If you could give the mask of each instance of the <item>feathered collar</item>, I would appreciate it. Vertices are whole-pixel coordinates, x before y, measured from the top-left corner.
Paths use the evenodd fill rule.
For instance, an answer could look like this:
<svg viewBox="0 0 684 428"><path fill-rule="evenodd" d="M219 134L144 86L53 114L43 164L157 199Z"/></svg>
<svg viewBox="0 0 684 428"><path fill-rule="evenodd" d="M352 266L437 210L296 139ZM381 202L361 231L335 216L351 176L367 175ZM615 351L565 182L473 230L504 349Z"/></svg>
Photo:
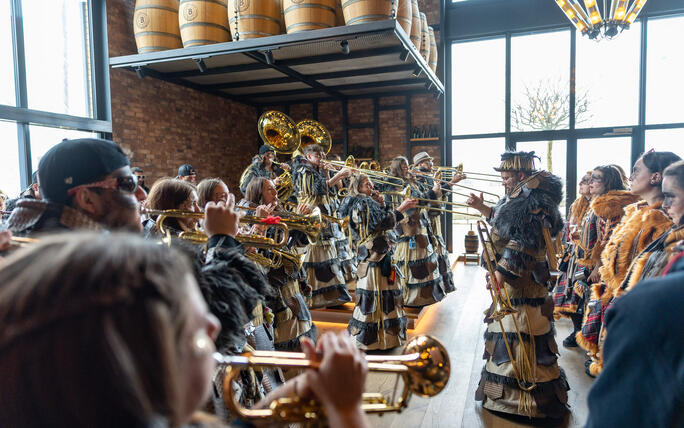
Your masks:
<svg viewBox="0 0 684 428"><path fill-rule="evenodd" d="M625 190L613 190L598 196L591 202L591 208L598 217L605 218L609 218L620 217L624 214L624 210L627 205L633 204L640 200L640 196Z"/></svg>

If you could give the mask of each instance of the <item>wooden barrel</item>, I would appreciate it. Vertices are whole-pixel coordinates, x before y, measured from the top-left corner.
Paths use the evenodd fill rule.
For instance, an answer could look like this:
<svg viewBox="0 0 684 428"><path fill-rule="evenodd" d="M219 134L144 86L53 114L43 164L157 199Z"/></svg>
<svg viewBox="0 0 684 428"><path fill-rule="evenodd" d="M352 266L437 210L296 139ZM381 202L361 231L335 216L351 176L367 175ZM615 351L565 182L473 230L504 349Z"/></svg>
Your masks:
<svg viewBox="0 0 684 428"><path fill-rule="evenodd" d="M359 24L382 20L392 19L392 0L341 0L344 17L346 25Z"/></svg>
<svg viewBox="0 0 684 428"><path fill-rule="evenodd" d="M421 34L422 26L418 4L418 0L411 0L412 14L412 23L410 35L410 39L418 51L420 51L421 43Z"/></svg>
<svg viewBox="0 0 684 428"><path fill-rule="evenodd" d="M281 0L228 0L228 8L229 26L233 40L238 40L236 33L236 29L239 36L239 40L270 36L280 34L281 18Z"/></svg>
<svg viewBox="0 0 684 428"><path fill-rule="evenodd" d="M180 34L178 13L179 7L179 0L137 0L135 5L134 20L134 32L138 53L143 53L152 52L183 47Z"/></svg>
<svg viewBox="0 0 684 428"><path fill-rule="evenodd" d="M470 230L465 236L464 245L465 243L465 252L468 254L477 254L479 250L479 240L477 236L474 231Z"/></svg>
<svg viewBox="0 0 684 428"><path fill-rule="evenodd" d="M283 0L283 9L284 13L286 30L288 34L301 31L328 28L335 26L335 4L340 0Z"/></svg>
<svg viewBox="0 0 684 428"><path fill-rule="evenodd" d="M427 20L425 13L420 12L421 22L421 45L420 52L426 63L429 62L430 49L429 34Z"/></svg>
<svg viewBox="0 0 684 428"><path fill-rule="evenodd" d="M335 12L336 20L335 25L338 26L344 26L345 24L344 16L343 11L340 0L336 0L335 3Z"/></svg>
<svg viewBox="0 0 684 428"><path fill-rule="evenodd" d="M398 0L398 2L396 18L399 23L407 35L411 35L412 19L412 5L411 0Z"/></svg>
<svg viewBox="0 0 684 428"><path fill-rule="evenodd" d="M435 73L438 63L438 53L436 41L434 31L432 27L429 27L428 29L429 31L430 47L429 66Z"/></svg>
<svg viewBox="0 0 684 428"><path fill-rule="evenodd" d="M180 30L184 48L189 47L230 41L229 40L228 17L227 12L227 0L180 0L179 21Z"/></svg>

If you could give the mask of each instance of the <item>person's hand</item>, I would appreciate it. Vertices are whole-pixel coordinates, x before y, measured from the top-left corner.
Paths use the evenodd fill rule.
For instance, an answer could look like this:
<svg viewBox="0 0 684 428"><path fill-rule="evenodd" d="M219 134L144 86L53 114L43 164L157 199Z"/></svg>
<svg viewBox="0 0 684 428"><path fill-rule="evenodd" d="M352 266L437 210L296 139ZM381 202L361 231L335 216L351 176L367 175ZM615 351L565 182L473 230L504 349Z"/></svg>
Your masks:
<svg viewBox="0 0 684 428"><path fill-rule="evenodd" d="M385 203L384 196L378 192L375 192L375 190L372 194L372 198L381 205L384 206Z"/></svg>
<svg viewBox="0 0 684 428"><path fill-rule="evenodd" d="M218 203L212 202L208 202L205 207L204 228L209 236L221 234L230 236L234 238L237 234L240 215L234 208L235 204L235 196L230 192L226 202L220 201Z"/></svg>
<svg viewBox="0 0 684 428"><path fill-rule="evenodd" d="M280 176L279 176L275 178L273 182L275 186L279 186L280 185L282 181Z"/></svg>
<svg viewBox="0 0 684 428"><path fill-rule="evenodd" d="M301 340L302 348L308 359L316 360L320 358L317 354L323 354L318 369L310 369L305 372L304 380L301 384L302 391L309 389L324 406L329 416L331 412L344 413L353 413L360 409L365 380L368 371L364 353L356 348L346 331L339 334L329 332L320 337L315 348L311 340ZM298 394L300 393L298 384Z"/></svg>
<svg viewBox="0 0 684 428"><path fill-rule="evenodd" d="M494 278L496 283L499 287L503 287L505 282L505 279L503 275L499 271L495 271L495 276ZM487 289L490 290L494 289L494 283L489 273L487 273L486 276L487 285L486 286Z"/></svg>
<svg viewBox="0 0 684 428"><path fill-rule="evenodd" d="M347 178L351 176L352 172L352 170L348 168L344 167L346 168L342 168L338 173L342 178Z"/></svg>
<svg viewBox="0 0 684 428"><path fill-rule="evenodd" d="M491 277L489 273L487 272L485 277L486 279L486 288L487 290L491 290L492 288Z"/></svg>
<svg viewBox="0 0 684 428"><path fill-rule="evenodd" d="M467 205L480 211L485 207L483 193L481 192L479 196L475 195L476 194L471 193L469 198L465 201Z"/></svg>
<svg viewBox="0 0 684 428"><path fill-rule="evenodd" d="M592 271L587 280L589 285L600 282L600 275L599 268L597 267L592 270Z"/></svg>
<svg viewBox="0 0 684 428"><path fill-rule="evenodd" d="M461 173L457 173L455 174L454 174L450 182L448 183L451 185L457 184L459 182L467 178L467 177L465 174Z"/></svg>
<svg viewBox="0 0 684 428"><path fill-rule="evenodd" d="M415 208L418 203L418 199L406 199L401 203L397 209L397 211L403 213L411 209Z"/></svg>
<svg viewBox="0 0 684 428"><path fill-rule="evenodd" d="M7 230L2 230L4 231L0 231L0 251L4 251L8 249L11 245L11 241L12 235L11 231Z"/></svg>
<svg viewBox="0 0 684 428"><path fill-rule="evenodd" d="M432 189L435 194L437 194L438 197L441 196L441 181L438 180L434 180L433 186Z"/></svg>
<svg viewBox="0 0 684 428"><path fill-rule="evenodd" d="M300 215L305 215L309 214L314 210L310 206L306 204L302 203L298 204L296 209L296 213Z"/></svg>
<svg viewBox="0 0 684 428"><path fill-rule="evenodd" d="M264 205L260 205L256 207L255 212L256 216L261 217L267 217L271 215L275 207L275 204L271 203L272 204Z"/></svg>

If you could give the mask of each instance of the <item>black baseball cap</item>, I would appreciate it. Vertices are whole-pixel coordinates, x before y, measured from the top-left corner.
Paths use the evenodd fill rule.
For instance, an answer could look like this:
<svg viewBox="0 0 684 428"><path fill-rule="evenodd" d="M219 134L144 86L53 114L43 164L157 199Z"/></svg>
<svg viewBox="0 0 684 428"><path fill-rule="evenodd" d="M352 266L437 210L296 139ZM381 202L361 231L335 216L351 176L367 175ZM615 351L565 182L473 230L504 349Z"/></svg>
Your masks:
<svg viewBox="0 0 684 428"><path fill-rule="evenodd" d="M261 145L259 149L259 155L262 155L270 151L272 152L273 150L272 148L266 145Z"/></svg>
<svg viewBox="0 0 684 428"><path fill-rule="evenodd" d="M114 171L130 164L129 160L120 147L110 140L88 138L82 139L64 140L50 149L41 159L38 168L38 176L41 188L41 195L47 201L65 204L69 200L68 191L74 187L99 181Z"/></svg>
<svg viewBox="0 0 684 428"><path fill-rule="evenodd" d="M196 174L196 172L193 166L189 164L184 164L178 168L178 174L176 174L180 177L190 176L191 175Z"/></svg>

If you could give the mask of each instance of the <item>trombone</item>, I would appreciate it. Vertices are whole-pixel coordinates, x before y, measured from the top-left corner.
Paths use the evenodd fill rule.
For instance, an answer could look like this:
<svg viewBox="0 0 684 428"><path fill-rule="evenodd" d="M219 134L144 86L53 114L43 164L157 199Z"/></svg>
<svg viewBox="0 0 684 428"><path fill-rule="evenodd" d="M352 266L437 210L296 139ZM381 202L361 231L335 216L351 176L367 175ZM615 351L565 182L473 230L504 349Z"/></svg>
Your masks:
<svg viewBox="0 0 684 428"><path fill-rule="evenodd" d="M529 392L536 388L536 365L531 364L529 355L515 316L511 317L519 342L519 348L518 353L522 353L523 357L520 361L521 368L516 361L516 356L512 351L502 320L505 316L520 312L513 307L505 284L499 284L496 278L495 271L492 261L496 259L496 251L488 227L484 221L478 219L477 224L478 233L483 249L483 256L485 260L491 283L490 293L495 310L489 315L494 320L498 321L507 352L509 356L516 380L521 390ZM531 348L535 349L534 337L530 324L529 317L525 314L528 326Z"/></svg>
<svg viewBox="0 0 684 428"><path fill-rule="evenodd" d="M426 201L432 203L445 204L449 205L462 207L469 208L469 206L465 204L456 202L435 200L433 199L420 198L416 198L412 197L411 192L410 186L406 186L403 191L391 191L379 192L380 194L384 194L400 196L404 199L416 199L420 201ZM429 205L416 205L415 208L419 209L423 208L424 209L440 212L450 213L459 215L475 217L482 217L478 214L474 214L452 210L445 209Z"/></svg>
<svg viewBox="0 0 684 428"><path fill-rule="evenodd" d="M340 161L325 161L329 164L339 168L346 168L362 173L366 175L372 180L376 182L393 186L402 188L403 184L383 180L377 177L388 178L396 178L385 172L379 170L367 169L360 168L355 166L356 162L353 155L349 155L344 162ZM379 169L379 165L376 161L376 165L377 163Z"/></svg>
<svg viewBox="0 0 684 428"><path fill-rule="evenodd" d="M338 224L342 229L346 229L349 223L349 216L342 218L327 215L322 213L319 207L314 207L311 213L305 216L303 215L297 214L292 211L285 209L284 212L278 212L283 214L293 216L307 217L311 217L318 218L320 215L320 219L325 221L329 223L332 222ZM293 210L297 208L297 204L289 201L280 201L284 208L289 207Z"/></svg>
<svg viewBox="0 0 684 428"><path fill-rule="evenodd" d="M390 398L380 393L363 393L361 409L365 412L374 413L399 412L406 408L412 394L424 397L432 397L440 393L447 385L450 374L450 361L445 347L436 339L426 335L413 337L404 347L402 354L396 356L366 355L369 371L381 373L394 373L403 379L404 384L403 389L397 398L398 379ZM306 401L298 397L287 397L274 400L266 409L247 409L235 401L236 394L233 385L241 370L250 367L274 367L303 369L307 368L316 369L320 366L320 361L307 359L304 353L270 351L258 351L237 356L225 356L214 352L214 358L218 364L226 366L226 374L223 385L224 400L231 413L244 420L277 423L311 422L324 418L324 410L321 404L313 400Z"/></svg>
<svg viewBox="0 0 684 428"><path fill-rule="evenodd" d="M477 177L469 177L470 179L480 181L491 182L496 183L500 183L501 179L500 175L487 173L475 172L464 172L462 162L456 166L438 166L434 168L445 174L451 174L452 177L454 173L465 174L471 176L473 175ZM493 178L481 178L476 176L491 177Z"/></svg>

